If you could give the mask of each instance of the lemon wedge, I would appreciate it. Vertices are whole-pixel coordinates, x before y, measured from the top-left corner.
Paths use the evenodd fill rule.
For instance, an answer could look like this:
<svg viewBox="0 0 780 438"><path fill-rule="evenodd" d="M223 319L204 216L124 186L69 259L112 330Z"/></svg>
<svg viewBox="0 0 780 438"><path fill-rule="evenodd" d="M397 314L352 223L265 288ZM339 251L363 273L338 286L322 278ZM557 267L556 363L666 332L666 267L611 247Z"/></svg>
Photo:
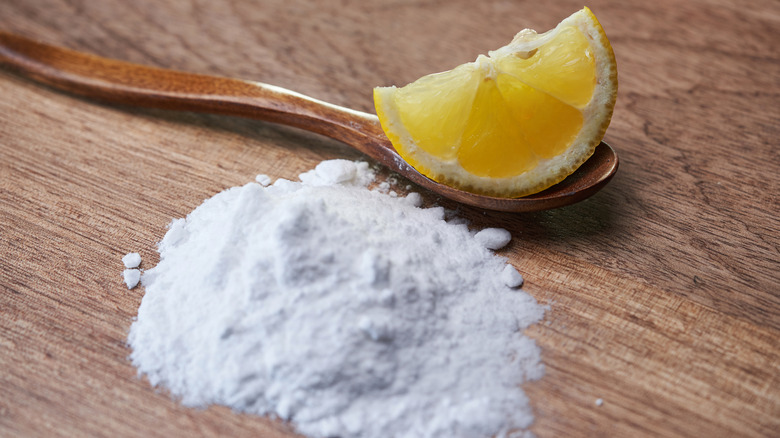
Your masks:
<svg viewBox="0 0 780 438"><path fill-rule="evenodd" d="M374 90L375 107L383 129L399 154L421 173L434 180L472 193L501 197L521 197L541 191L561 181L590 157L602 139L611 119L617 95L617 69L614 53L601 25L589 9L585 8L565 19L550 31L540 34L528 29L517 34L510 44L449 71L425 76L404 87L379 87Z"/></svg>

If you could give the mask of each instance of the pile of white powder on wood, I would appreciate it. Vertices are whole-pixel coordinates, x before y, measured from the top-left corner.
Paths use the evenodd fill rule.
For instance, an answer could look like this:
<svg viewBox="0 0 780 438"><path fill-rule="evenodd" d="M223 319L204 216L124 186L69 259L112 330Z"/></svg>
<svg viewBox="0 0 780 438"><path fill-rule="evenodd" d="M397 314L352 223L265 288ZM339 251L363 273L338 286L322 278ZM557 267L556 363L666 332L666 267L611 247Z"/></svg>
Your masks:
<svg viewBox="0 0 780 438"><path fill-rule="evenodd" d="M518 287L523 281L519 273L488 249L507 243L509 236L503 229L484 232L477 237L462 221L446 221L443 208L419 208L420 196L396 197L366 188L375 179L367 164L333 159L300 176L301 182L279 180L266 187L266 179L224 191L206 201L184 219L174 220L159 247L161 261L143 274L142 281L146 291L129 335L132 361L154 386L165 387L186 406L226 405L238 411L288 419L300 433L313 437L503 437L526 428L534 421L529 403L519 384L543 376L538 347L521 332L543 317L543 307Z"/></svg>

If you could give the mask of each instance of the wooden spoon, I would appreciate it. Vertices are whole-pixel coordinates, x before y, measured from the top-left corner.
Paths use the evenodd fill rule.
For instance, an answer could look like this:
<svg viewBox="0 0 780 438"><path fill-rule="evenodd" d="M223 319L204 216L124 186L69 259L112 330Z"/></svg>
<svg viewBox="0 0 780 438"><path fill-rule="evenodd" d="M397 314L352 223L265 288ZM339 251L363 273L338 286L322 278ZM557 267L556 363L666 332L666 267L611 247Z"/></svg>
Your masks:
<svg viewBox="0 0 780 438"><path fill-rule="evenodd" d="M331 104L282 88L256 82L181 72L145 66L109 59L49 45L0 31L0 63L23 75L61 90L107 102L165 109L194 111L246 117L288 125L321 134L346 143L414 182L443 196L459 202L486 209L515 212L539 211L568 205L589 197L603 187L614 175L618 167L618 156L610 146L602 142L588 161L562 182L540 193L520 198L500 198L473 194L438 183L419 173L399 156L385 135L376 116Z"/></svg>

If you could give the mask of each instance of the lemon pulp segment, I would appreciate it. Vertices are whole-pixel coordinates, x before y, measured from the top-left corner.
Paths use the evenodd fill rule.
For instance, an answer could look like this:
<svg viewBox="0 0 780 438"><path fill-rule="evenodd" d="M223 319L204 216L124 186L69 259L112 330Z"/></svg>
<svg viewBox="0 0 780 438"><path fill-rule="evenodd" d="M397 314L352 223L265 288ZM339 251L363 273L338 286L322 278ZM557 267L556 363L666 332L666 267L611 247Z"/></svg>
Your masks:
<svg viewBox="0 0 780 438"><path fill-rule="evenodd" d="M467 122L469 112L462 109L471 107L480 80L479 76L473 73L469 65L464 65L450 71L425 77L418 81L398 90L393 99L396 107L400 109L399 113L401 122L408 132L426 152L443 159L455 159L463 125ZM439 111L428 111L429 107L437 107Z"/></svg>
<svg viewBox="0 0 780 438"><path fill-rule="evenodd" d="M541 46L535 54L525 59L519 56L507 56L499 57L496 61L496 65L499 70L515 77L529 86L546 93L567 104L582 109L591 99L596 83L595 66L592 51L585 35L575 27L567 26L559 30L558 36L552 41Z"/></svg>

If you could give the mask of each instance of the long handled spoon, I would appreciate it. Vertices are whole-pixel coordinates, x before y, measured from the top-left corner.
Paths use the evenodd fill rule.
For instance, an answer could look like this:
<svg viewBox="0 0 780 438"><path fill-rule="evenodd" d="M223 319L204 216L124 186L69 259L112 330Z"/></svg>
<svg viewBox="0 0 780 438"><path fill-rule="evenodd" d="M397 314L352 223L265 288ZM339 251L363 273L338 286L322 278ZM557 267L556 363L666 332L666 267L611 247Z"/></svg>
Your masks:
<svg viewBox="0 0 780 438"><path fill-rule="evenodd" d="M0 31L0 63L23 75L64 91L107 102L165 109L194 111L246 117L288 125L321 134L346 143L421 186L455 201L486 209L515 212L539 211L568 205L587 198L602 188L614 175L618 167L618 157L610 146L602 142L588 161L562 182L540 193L520 198L500 198L473 194L438 183L422 175L401 158L385 135L376 116L331 104L285 89L257 82L188 73L139 65L100 57L42 43Z"/></svg>

